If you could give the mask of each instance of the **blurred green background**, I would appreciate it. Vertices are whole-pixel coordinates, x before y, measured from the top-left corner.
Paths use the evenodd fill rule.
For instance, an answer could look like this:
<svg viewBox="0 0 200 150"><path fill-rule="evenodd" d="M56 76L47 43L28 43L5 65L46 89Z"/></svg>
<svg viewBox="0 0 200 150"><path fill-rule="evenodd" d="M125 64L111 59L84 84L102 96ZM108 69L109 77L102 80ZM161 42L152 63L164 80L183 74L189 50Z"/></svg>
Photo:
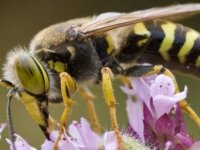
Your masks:
<svg viewBox="0 0 200 150"><path fill-rule="evenodd" d="M141 0L136 2L136 0L102 0L98 1L92 0L56 0L58 1L51 0L29 1L31 0L9 1L1 0L0 3L0 63L2 69L2 65L5 61L6 54L12 47L20 45L27 46L32 37L40 30L52 24L62 21L74 18L88 16L110 11L126 12L158 6L164 6L178 3L195 2L199 2L199 0L176 0L178 1L170 0ZM13 99L12 107L12 111L15 130L29 142L32 146L39 148L44 140L43 134L40 130L35 122L31 119L21 103ZM182 89L185 84L189 87L189 95L187 100L196 111L200 114L200 80L189 76L177 75L178 80ZM102 97L102 92L100 86L91 87L98 98L95 101L96 108L100 119L100 121L105 130L109 130L110 128L107 108ZM117 109L119 123L121 127L125 127L127 118L125 111L125 98L118 86L118 80L115 83L115 91L118 102ZM77 102L73 107L73 111L71 120L78 119L78 121L81 115L87 118L87 113L85 104L77 94L73 99ZM0 87L0 122L6 122L6 96L7 90ZM196 138L200 138L200 131L191 119L185 114L189 133L193 135ZM200 16L195 16L190 19L183 21L184 24L200 31L199 20L200 20ZM58 118L63 109L63 104L58 104L56 105L50 105L50 112L54 118ZM5 137L8 137L7 130L5 130L0 141L0 150L7 149L9 148L5 141Z"/></svg>

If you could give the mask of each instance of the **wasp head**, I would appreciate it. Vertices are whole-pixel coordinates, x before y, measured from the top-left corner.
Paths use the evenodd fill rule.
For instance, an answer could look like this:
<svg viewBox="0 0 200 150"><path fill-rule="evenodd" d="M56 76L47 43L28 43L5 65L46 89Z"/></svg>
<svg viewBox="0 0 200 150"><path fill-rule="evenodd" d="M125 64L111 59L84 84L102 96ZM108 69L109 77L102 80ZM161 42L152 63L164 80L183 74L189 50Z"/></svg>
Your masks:
<svg viewBox="0 0 200 150"><path fill-rule="evenodd" d="M3 72L4 72L3 76L5 80L7 80L11 82L17 87L20 89L24 90L31 94L36 95L40 95L46 93L49 89L49 78L47 73L42 64L39 62L32 56L26 51L21 48L16 48L15 51L8 52L7 61L4 66Z"/></svg>

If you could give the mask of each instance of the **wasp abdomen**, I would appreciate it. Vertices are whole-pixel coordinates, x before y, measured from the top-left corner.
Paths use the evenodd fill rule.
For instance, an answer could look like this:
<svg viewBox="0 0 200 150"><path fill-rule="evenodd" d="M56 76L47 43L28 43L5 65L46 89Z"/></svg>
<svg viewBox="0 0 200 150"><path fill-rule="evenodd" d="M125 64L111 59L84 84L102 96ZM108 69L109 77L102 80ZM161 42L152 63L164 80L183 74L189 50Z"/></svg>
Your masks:
<svg viewBox="0 0 200 150"><path fill-rule="evenodd" d="M133 27L132 32L128 35L126 43L122 48L119 53L117 57L119 61L124 63L128 63L132 61L139 62L146 62L154 64L164 64L171 67L171 66L175 65L178 70L179 66L183 70L200 67L200 34L196 31L184 26L170 22L161 20L155 20L153 21L136 23Z"/></svg>

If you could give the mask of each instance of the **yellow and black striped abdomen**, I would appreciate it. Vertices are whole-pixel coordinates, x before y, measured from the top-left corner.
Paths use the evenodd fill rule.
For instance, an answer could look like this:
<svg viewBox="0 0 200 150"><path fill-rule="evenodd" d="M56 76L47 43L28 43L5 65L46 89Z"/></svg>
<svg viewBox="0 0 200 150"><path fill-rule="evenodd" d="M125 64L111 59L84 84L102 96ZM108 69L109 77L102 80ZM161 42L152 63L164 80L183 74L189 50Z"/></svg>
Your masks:
<svg viewBox="0 0 200 150"><path fill-rule="evenodd" d="M174 70L180 67L183 71L183 68L187 69L190 68L190 69L200 67L200 34L196 31L184 26L170 22L161 20L155 20L153 21L145 22L141 22L134 25L132 32L128 35L126 43L117 56L118 60L124 63L128 63L132 61L139 62L146 62L154 64L163 64L167 67L171 68L171 67L175 66Z"/></svg>

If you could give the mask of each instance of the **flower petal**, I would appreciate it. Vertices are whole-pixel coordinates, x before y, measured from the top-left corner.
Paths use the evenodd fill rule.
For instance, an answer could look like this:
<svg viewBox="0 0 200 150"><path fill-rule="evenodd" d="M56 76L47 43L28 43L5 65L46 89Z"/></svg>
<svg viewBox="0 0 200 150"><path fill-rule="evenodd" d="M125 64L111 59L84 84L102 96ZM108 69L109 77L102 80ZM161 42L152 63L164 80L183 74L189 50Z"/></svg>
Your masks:
<svg viewBox="0 0 200 150"><path fill-rule="evenodd" d="M174 135L175 127L176 126L169 116L166 114L165 114L159 118L156 122L155 126L158 134L163 135L172 135L172 136Z"/></svg>
<svg viewBox="0 0 200 150"><path fill-rule="evenodd" d="M157 119L158 118L160 118L163 114L167 113L168 114L176 103L184 99L185 97L186 99L187 90L186 86L184 90L184 91L173 96L161 95L157 95L154 97L153 98L153 103L155 110Z"/></svg>
<svg viewBox="0 0 200 150"><path fill-rule="evenodd" d="M177 133L176 136L182 144L183 145L188 149L189 148L192 146L193 142L192 138L187 134L183 132L179 132L181 133Z"/></svg>
<svg viewBox="0 0 200 150"><path fill-rule="evenodd" d="M192 146L191 146L189 150L200 150L200 141L195 142Z"/></svg>
<svg viewBox="0 0 200 150"><path fill-rule="evenodd" d="M151 92L151 96L154 97L158 95L160 95L173 96L173 95L175 91L175 86L172 79L169 77L165 75L161 74L162 75L158 75L154 82L151 86L150 90Z"/></svg>
<svg viewBox="0 0 200 150"><path fill-rule="evenodd" d="M164 150L168 150L172 149L173 143L171 141L167 141L164 146Z"/></svg>
<svg viewBox="0 0 200 150"><path fill-rule="evenodd" d="M83 149L84 147L88 149L89 150L98 149L98 144L100 140L100 137L94 132L92 130L88 122L83 118L81 118L81 122L80 125L77 121L73 121L73 122L69 127L69 134L71 135L72 139L73 140L69 141L77 147L79 147Z"/></svg>
<svg viewBox="0 0 200 150"><path fill-rule="evenodd" d="M133 101L129 99L128 101L127 99L127 103L126 108L129 121L130 126L133 128L133 129L138 135L142 142L143 143L145 142L144 137L144 128L143 117L144 119L143 114L143 104L139 101L133 102Z"/></svg>
<svg viewBox="0 0 200 150"><path fill-rule="evenodd" d="M46 141L41 145L41 150L53 150L54 146L54 142L48 140L44 140Z"/></svg>
<svg viewBox="0 0 200 150"><path fill-rule="evenodd" d="M150 88L148 83L146 83L146 81L141 78L137 78L139 79L136 79L132 81L132 85L134 88L135 94L137 98L137 100L141 101L141 103L144 102L145 102L145 103L150 111L151 111L150 99L151 97L149 90L149 88Z"/></svg>
<svg viewBox="0 0 200 150"><path fill-rule="evenodd" d="M113 131L109 131L111 132L107 132L104 134L103 141L105 150L118 150L118 144L117 140Z"/></svg>
<svg viewBox="0 0 200 150"><path fill-rule="evenodd" d="M16 138L14 143L16 150L35 150L37 149L33 147L28 144L22 137L17 134L14 134ZM10 144L10 150L14 150L13 147L13 145L11 141L9 140L11 139L6 139L7 143Z"/></svg>
<svg viewBox="0 0 200 150"><path fill-rule="evenodd" d="M59 134L59 131L53 131L50 133L50 137L51 141L46 139L44 143L41 146L41 150L54 150L54 146L56 141ZM69 142L68 137L66 134L66 133L65 129L64 132L61 136L61 138L58 143L58 150L65 150L67 148L71 150L75 150L74 146Z"/></svg>

